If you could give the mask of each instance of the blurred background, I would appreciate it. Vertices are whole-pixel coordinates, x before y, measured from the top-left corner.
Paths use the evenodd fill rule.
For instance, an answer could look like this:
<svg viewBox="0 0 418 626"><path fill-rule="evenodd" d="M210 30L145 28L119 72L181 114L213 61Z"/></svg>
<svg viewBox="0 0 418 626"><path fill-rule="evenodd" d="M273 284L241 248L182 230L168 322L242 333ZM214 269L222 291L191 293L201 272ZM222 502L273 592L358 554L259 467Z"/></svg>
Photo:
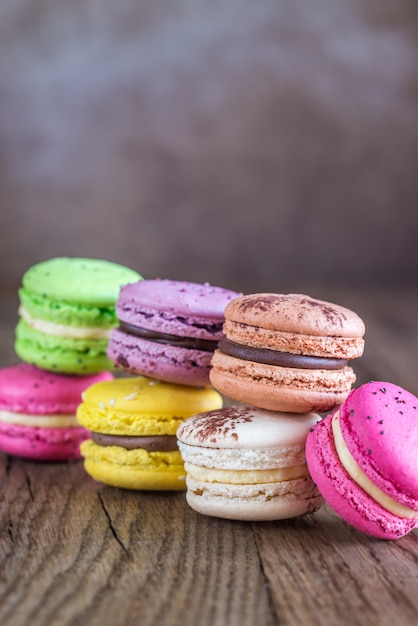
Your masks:
<svg viewBox="0 0 418 626"><path fill-rule="evenodd" d="M85 256L109 259L133 267L147 278L163 277L208 282L243 291L290 291L316 285L366 288L370 286L415 286L418 275L418 5L412 0L283 1L271 0L179 0L144 2L99 0L2 0L0 7L0 280L3 290L16 290L27 267L53 256Z"/></svg>

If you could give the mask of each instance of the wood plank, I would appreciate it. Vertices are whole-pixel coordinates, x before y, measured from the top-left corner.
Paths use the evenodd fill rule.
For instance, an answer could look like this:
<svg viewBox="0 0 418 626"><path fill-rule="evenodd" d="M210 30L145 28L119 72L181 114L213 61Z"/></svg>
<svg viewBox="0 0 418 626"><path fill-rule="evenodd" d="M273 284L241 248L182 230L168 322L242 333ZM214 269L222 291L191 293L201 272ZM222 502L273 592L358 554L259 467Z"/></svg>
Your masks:
<svg viewBox="0 0 418 626"><path fill-rule="evenodd" d="M119 490L96 483L85 475L81 463L36 464L0 455L0 487L2 495L0 524L2 537L0 604L0 623L4 626L33 622L38 625L67 624L178 624L190 625L227 623L232 625L275 624L251 525L201 517L189 508L182 493L139 493Z"/></svg>
<svg viewBox="0 0 418 626"><path fill-rule="evenodd" d="M279 624L304 625L342 624L364 626L391 626L395 624L410 626L417 623L418 611L417 580L418 534L415 530L407 536L394 542L387 542L364 536L339 519L327 506L315 514L290 521L253 525L265 574L268 579Z"/></svg>

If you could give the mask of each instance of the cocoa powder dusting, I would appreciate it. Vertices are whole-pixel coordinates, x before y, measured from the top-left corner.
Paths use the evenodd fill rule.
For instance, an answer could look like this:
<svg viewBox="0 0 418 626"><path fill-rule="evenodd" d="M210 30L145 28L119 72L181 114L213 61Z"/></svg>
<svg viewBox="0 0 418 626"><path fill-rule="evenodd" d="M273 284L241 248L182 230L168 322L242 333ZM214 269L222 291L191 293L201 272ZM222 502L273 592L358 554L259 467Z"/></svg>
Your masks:
<svg viewBox="0 0 418 626"><path fill-rule="evenodd" d="M270 310L273 305L279 304L287 300L287 296L278 294L253 294L242 298L239 304L240 309L244 312L248 310L254 311L266 312Z"/></svg>
<svg viewBox="0 0 418 626"><path fill-rule="evenodd" d="M184 437L192 436L203 443L210 441L215 444L218 438L225 438L229 436L235 440L238 440L238 434L235 429L239 424L252 422L253 418L249 413L248 407L242 406L226 407L221 410L210 411L197 415L188 422L185 422L181 427L178 434L180 440Z"/></svg>
<svg viewBox="0 0 418 626"><path fill-rule="evenodd" d="M274 294L264 293L262 294L250 294L237 299L235 303L243 313L250 311L256 314L271 311L279 307L283 316L287 318L286 306L297 307L302 306L297 315L300 322L303 319L307 311L318 309L330 325L338 325L342 328L347 318L345 313L337 308L331 303L314 299L308 296L293 294Z"/></svg>
<svg viewBox="0 0 418 626"><path fill-rule="evenodd" d="M300 299L300 303L312 308L318 308L330 324L339 324L342 328L344 324L344 320L347 320L347 316L343 312L338 310L330 304L323 301L320 301L308 298ZM302 312L300 315L302 316Z"/></svg>

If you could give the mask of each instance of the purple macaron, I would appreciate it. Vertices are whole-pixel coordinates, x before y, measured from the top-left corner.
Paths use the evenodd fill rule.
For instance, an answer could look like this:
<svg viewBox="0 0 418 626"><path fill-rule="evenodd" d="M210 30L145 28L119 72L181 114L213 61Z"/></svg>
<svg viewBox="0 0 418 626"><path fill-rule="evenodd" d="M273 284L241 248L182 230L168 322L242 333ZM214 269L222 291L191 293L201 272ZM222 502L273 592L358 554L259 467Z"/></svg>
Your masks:
<svg viewBox="0 0 418 626"><path fill-rule="evenodd" d="M113 330L110 337L107 355L115 365L131 373L174 383L195 386L210 386L209 376L210 364L214 351L223 335L224 310L226 305L241 294L219 287L182 281L157 279L143 280L121 288L115 311L119 321L119 328Z"/></svg>

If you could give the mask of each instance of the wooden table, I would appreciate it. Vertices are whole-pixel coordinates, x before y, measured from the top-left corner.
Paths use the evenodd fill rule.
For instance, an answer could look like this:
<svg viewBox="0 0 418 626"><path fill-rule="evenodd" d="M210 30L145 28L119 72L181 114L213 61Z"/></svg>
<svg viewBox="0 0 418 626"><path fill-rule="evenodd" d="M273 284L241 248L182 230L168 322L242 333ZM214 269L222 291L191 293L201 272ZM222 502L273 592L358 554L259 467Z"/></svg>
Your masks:
<svg viewBox="0 0 418 626"><path fill-rule="evenodd" d="M200 516L187 506L183 493L142 493L123 491L97 483L85 474L82 463L32 463L0 454L0 529L1 535L0 626L101 626L130 625L181 626L360 625L398 626L418 624L418 530L394 542L377 540L356 532L326 507L315 514L287 521L263 523L242 523ZM385 291L322 290L319 295L353 308L363 317L367 326L365 355L355 363L358 384L371 379L395 382L418 394L418 292L410 290ZM13 331L16 320L16 296L9 293L1 297L0 326L1 365L17 362L13 349Z"/></svg>

